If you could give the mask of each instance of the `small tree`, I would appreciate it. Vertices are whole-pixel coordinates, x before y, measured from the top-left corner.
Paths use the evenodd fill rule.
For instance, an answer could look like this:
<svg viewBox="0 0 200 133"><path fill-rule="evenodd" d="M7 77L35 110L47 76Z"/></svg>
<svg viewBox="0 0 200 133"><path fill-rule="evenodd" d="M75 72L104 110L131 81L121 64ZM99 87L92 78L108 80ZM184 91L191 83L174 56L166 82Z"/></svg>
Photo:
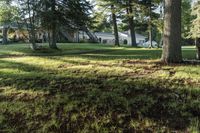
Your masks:
<svg viewBox="0 0 200 133"><path fill-rule="evenodd" d="M3 37L2 44L7 44L8 42L8 31L10 26L12 22L16 21L18 17L18 12L16 7L11 5L12 4L8 1L1 1L0 4L1 8L0 9L0 24L3 25Z"/></svg>
<svg viewBox="0 0 200 133"><path fill-rule="evenodd" d="M197 59L200 59L200 44L199 40L200 36L200 2L197 2L193 8L192 10L192 14L194 17L194 19L192 21L192 25L190 29L190 33L188 37L191 38L193 38L195 40L195 44L197 49Z"/></svg>
<svg viewBox="0 0 200 133"><path fill-rule="evenodd" d="M188 36L190 32L190 30L192 18L191 14L192 10L191 4L191 0L182 0L182 21L181 19L182 25L182 37L183 39L187 39Z"/></svg>

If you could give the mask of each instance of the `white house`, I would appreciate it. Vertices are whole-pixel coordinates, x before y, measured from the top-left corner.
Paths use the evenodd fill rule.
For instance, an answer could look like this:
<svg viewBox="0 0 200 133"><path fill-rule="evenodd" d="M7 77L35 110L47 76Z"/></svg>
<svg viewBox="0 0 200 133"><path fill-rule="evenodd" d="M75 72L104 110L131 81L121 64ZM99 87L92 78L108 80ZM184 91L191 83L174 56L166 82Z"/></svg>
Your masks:
<svg viewBox="0 0 200 133"><path fill-rule="evenodd" d="M139 46L140 45L146 42L147 39L148 38L140 34L136 33L135 32L136 42ZM128 41L128 45L131 45L131 36L129 32L126 33Z"/></svg>
<svg viewBox="0 0 200 133"><path fill-rule="evenodd" d="M115 38L113 33L97 32L95 34L99 40L100 43L113 44L114 44L114 42ZM135 34L136 38L136 42L138 46L143 47L149 47L150 43L151 42L147 40L148 38L140 34L137 33ZM120 44L124 44L131 45L131 37L129 33L130 32L123 32L125 33L120 32L118 33L119 37ZM157 42L153 41L152 43L153 47L157 47Z"/></svg>
<svg viewBox="0 0 200 133"><path fill-rule="evenodd" d="M95 34L97 37L100 43L107 44L114 44L114 39L115 41L114 37L115 39L114 34L106 32L96 32ZM120 41L121 43L121 40Z"/></svg>
<svg viewBox="0 0 200 133"><path fill-rule="evenodd" d="M113 33L97 32L95 34L99 40L100 44L101 43L113 44L115 39L114 35ZM123 32L125 33L120 32L118 34L119 36L119 40L121 44L124 44L131 45L131 38L129 34L127 33L129 32ZM147 38L147 37L144 36L136 33L136 43L138 44L142 44L146 42Z"/></svg>
<svg viewBox="0 0 200 133"><path fill-rule="evenodd" d="M109 44L114 44L115 38L113 33L109 32L97 32L93 34L98 38L98 39L100 43ZM119 32L118 32L120 44L124 44L131 45L131 38L129 34L127 33L129 32L123 32L125 33ZM142 36L144 35L138 34L136 32L136 43L138 44L142 44L146 42L147 38L148 37ZM79 39L89 39L89 38L86 33L85 33L81 31L79 33Z"/></svg>
<svg viewBox="0 0 200 133"><path fill-rule="evenodd" d="M114 44L115 42L115 37L113 33L109 32L94 32L96 33L91 33L97 40L98 38L98 42L104 44ZM121 44L126 44L131 46L131 39L130 32L126 31L128 32L118 32L119 38L120 45ZM138 46L143 47L149 47L149 44L151 44L147 42L150 42L146 40L149 39L145 36L137 33L135 34L136 38L136 42ZM75 40L79 40L77 42L81 40L89 40L90 38L86 32L84 31L77 31L79 32L75 32L74 37L75 38L79 38ZM153 47L156 47L157 45L157 44L154 40L153 42Z"/></svg>
<svg viewBox="0 0 200 133"><path fill-rule="evenodd" d="M97 32L93 33L88 31L90 33L88 33L85 31L78 31L74 32L74 35L70 35L72 39L70 39L74 42L78 42L82 40L90 40L91 38L91 36L95 38L99 43L106 44L114 44L115 42L115 37L113 33L109 32ZM121 44L126 44L130 46L131 46L131 37L130 32L126 31L128 32L118 32L119 38L120 45ZM145 36L137 33L135 34L136 38L136 42L138 46L143 47L149 47L150 43L151 42L146 40L149 39ZM153 41L152 43L153 47L157 47L157 42ZM68 36L69 38L69 35L65 35ZM65 33L67 33L66 30Z"/></svg>

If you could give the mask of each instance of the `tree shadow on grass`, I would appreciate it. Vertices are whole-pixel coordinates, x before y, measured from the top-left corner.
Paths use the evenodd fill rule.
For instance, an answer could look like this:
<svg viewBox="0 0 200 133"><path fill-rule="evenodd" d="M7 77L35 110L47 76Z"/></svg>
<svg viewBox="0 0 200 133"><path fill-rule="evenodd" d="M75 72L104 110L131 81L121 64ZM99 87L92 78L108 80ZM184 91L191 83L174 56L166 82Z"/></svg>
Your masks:
<svg viewBox="0 0 200 133"><path fill-rule="evenodd" d="M43 69L43 68L36 66L31 65L23 63L16 62L3 60L0 60L0 69L17 69L24 72L38 71L42 71Z"/></svg>
<svg viewBox="0 0 200 133"><path fill-rule="evenodd" d="M56 50L46 49L38 51L32 51L27 47L26 49L25 47L15 48L13 44L13 47L11 47L11 51L6 54L0 55L0 58L10 57L31 56L67 56L71 57L75 56L76 57L85 58L93 60L93 59L96 60L96 59L101 60L112 60L131 59L159 59L161 56L162 50L160 49L147 49L137 48L139 49L133 48L119 48L103 46L96 45L92 46L89 45L85 47L85 45L82 46L82 45L75 46L69 45L69 47L62 45L62 47L63 49L59 51ZM183 49L183 55L184 59L195 59L195 53L194 49ZM14 53L18 52L21 54L17 55L19 54L12 54L14 51Z"/></svg>
<svg viewBox="0 0 200 133"><path fill-rule="evenodd" d="M121 129L125 132L138 131L150 131L154 132L162 127L166 127L171 130L179 130L184 131L189 128L191 119L196 118L199 120L200 112L200 92L199 88L195 89L182 87L177 85L177 88L172 86L172 81L161 79L152 79L144 78L127 81L117 77L113 78L108 75L97 75L93 77L81 77L81 74L76 76L46 75L38 75L33 73L41 71L41 69L34 66L21 63L16 63L4 61L5 65L0 65L3 69L7 64L9 68L21 68L18 66L25 66L20 70L24 71L28 71L32 69L32 73L27 74L9 73L9 74L5 71L1 72L0 87L12 87L18 90L49 91L50 96L46 97L44 95L45 101L39 101L46 105L43 109L47 108L51 110L44 120L42 116L35 119L34 112L27 121L26 114L19 117L10 109L2 113L6 118L10 118L8 116L16 117L14 120L20 119L26 122L33 121L32 126L37 120L41 122L40 118L46 123L53 119L60 125L58 126L51 126L46 130L53 131L77 131L86 126L90 127L88 130L96 131L95 127L93 127L91 123L97 122L102 130L106 128L111 130L114 125L116 129ZM139 123L139 127L130 126L132 121L136 121L141 122L146 119L148 119L156 123L155 125L145 126ZM65 112L62 108L68 108L70 102L75 102L74 105L70 111ZM8 119L1 124L10 125L7 123L12 123L11 119ZM63 100L57 97L62 94L64 99L65 96L69 100ZM5 95L5 100L1 99L1 102L11 102ZM23 98L15 99L14 102L23 101ZM75 113L77 115L77 119L71 119ZM105 116L110 121L108 122L104 120ZM37 108L37 104L36 104L31 108ZM27 102L26 109L30 106ZM54 71L49 70L50 73L54 73ZM21 128L14 127L19 130L21 130ZM33 101L25 101L30 103ZM55 112L55 117L52 116ZM24 127L27 126L24 122ZM4 77L1 75L7 75Z"/></svg>
<svg viewBox="0 0 200 133"><path fill-rule="evenodd" d="M74 51L68 52L62 51L64 52L57 55L55 54L52 56L59 56L74 57L83 58L91 60L101 60L103 61L114 60L133 59L139 59L143 60L148 59L152 60L153 59L160 59L161 57L162 52L161 50L157 50L139 49L132 49L134 50L126 49L111 49L107 50L90 50ZM192 54L193 50L187 50L187 51L183 53L183 58L190 59L195 59L195 54L196 53Z"/></svg>

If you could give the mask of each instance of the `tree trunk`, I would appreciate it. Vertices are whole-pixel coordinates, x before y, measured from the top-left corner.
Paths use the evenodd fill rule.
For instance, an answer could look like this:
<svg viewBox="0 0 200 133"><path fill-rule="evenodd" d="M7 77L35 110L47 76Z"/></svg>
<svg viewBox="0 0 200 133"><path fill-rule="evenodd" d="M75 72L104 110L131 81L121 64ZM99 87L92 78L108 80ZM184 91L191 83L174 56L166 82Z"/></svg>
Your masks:
<svg viewBox="0 0 200 133"><path fill-rule="evenodd" d="M31 45L30 43L30 48L33 50L37 50L36 37L35 29L33 24L31 23L31 28L29 32L29 38ZM33 21L29 21L31 22Z"/></svg>
<svg viewBox="0 0 200 133"><path fill-rule="evenodd" d="M30 40L31 44L30 46L32 50L37 50L36 38L35 27L33 21L33 19L32 21L30 17L30 23L31 27L29 33Z"/></svg>
<svg viewBox="0 0 200 133"><path fill-rule="evenodd" d="M49 47L53 49L58 49L57 44L56 46L57 40L57 32L56 28L57 30L56 17L55 19L56 13L56 1L54 0L52 0L51 7L51 9L53 13L52 19L53 17L52 21L51 26L50 32L51 30L50 35L50 40Z"/></svg>
<svg viewBox="0 0 200 133"><path fill-rule="evenodd" d="M152 26L153 25L149 24L149 39L150 43L149 44L149 48L153 48L152 39Z"/></svg>
<svg viewBox="0 0 200 133"><path fill-rule="evenodd" d="M197 38L195 40L196 52L197 50L196 55L197 60L200 60L200 44Z"/></svg>
<svg viewBox="0 0 200 133"><path fill-rule="evenodd" d="M7 38L8 30L9 29L8 26L3 26L3 31L2 29L3 34L2 32L3 37L2 44L7 44L8 42L8 36Z"/></svg>
<svg viewBox="0 0 200 133"><path fill-rule="evenodd" d="M163 32L161 35L160 42L158 44L158 48L162 47L163 45L163 40L164 36L163 38Z"/></svg>
<svg viewBox="0 0 200 133"><path fill-rule="evenodd" d="M117 21L115 12L114 5L111 5L112 14L113 24L114 31L115 41L115 46L120 46L119 43L119 37L118 32Z"/></svg>
<svg viewBox="0 0 200 133"><path fill-rule="evenodd" d="M150 0L149 11L149 42L150 40L149 48L153 48L152 39L152 11L151 7L152 5Z"/></svg>
<svg viewBox="0 0 200 133"><path fill-rule="evenodd" d="M197 52L196 56L197 54L197 60L200 60L200 46L198 46L197 48L196 46Z"/></svg>
<svg viewBox="0 0 200 133"><path fill-rule="evenodd" d="M129 6L127 10L127 14L129 15L128 19L129 23L129 26L131 38L131 46L135 46L136 47L137 46L136 42L135 29L133 17L133 10L131 4L131 0L129 0L128 5Z"/></svg>
<svg viewBox="0 0 200 133"><path fill-rule="evenodd" d="M56 27L53 23L50 33L50 36L49 41L50 39L49 46L50 48L54 49L58 49L57 44L56 46L57 40L57 36Z"/></svg>
<svg viewBox="0 0 200 133"><path fill-rule="evenodd" d="M162 62L167 63L178 63L182 62L182 58L181 43L181 0L165 0L165 7L164 32L164 36L163 41L164 45L163 47Z"/></svg>
<svg viewBox="0 0 200 133"><path fill-rule="evenodd" d="M25 20L27 27L27 29L29 33L29 40L31 44L30 43L30 48L33 50L37 50L36 38L35 31L35 19L34 21L35 17L35 13L32 9L31 11L30 4L30 0L28 0L27 2L28 6L27 4L28 8L28 13L29 19L29 23ZM29 26L30 24L30 28L29 30Z"/></svg>
<svg viewBox="0 0 200 133"><path fill-rule="evenodd" d="M37 50L37 45L35 39L36 41L35 36L32 36L30 39L31 45L30 43L30 48L33 50ZM31 34L32 34L32 33L31 32Z"/></svg>
<svg viewBox="0 0 200 133"><path fill-rule="evenodd" d="M78 43L80 42L79 31L80 30L76 31L75 36L75 42Z"/></svg>

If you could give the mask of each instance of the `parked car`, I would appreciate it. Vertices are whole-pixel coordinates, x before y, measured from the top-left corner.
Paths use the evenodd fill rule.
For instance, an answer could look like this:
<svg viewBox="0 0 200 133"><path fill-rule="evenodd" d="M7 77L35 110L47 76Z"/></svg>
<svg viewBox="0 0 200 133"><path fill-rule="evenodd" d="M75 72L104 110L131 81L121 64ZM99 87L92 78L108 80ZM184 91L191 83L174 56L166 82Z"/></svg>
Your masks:
<svg viewBox="0 0 200 133"><path fill-rule="evenodd" d="M150 44L150 41L148 41L144 43L139 45L140 46L146 48L148 48ZM158 47L158 43L154 41L152 41L152 44L154 48L157 48Z"/></svg>
<svg viewBox="0 0 200 133"><path fill-rule="evenodd" d="M4 38L0 38L0 45L2 43L3 39ZM11 41L8 37L7 41L10 42Z"/></svg>

